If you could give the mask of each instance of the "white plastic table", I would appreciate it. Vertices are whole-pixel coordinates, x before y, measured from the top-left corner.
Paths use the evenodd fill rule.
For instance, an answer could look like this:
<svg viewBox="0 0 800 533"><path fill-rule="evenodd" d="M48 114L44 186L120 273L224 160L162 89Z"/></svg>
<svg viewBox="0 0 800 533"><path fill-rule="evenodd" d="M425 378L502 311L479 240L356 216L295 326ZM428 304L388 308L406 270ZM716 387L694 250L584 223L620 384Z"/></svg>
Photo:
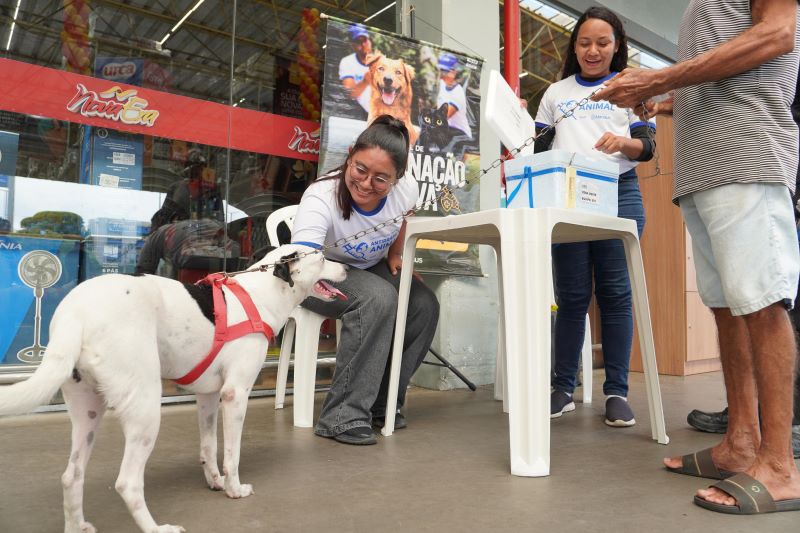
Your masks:
<svg viewBox="0 0 800 533"><path fill-rule="evenodd" d="M553 208L515 209L502 208L445 217L412 217L407 220L395 334L391 360L391 373L383 435L387 437L393 433L406 318L416 242L419 238L492 245L497 254L500 303L499 346L505 346L505 353L498 353L497 365L505 364L509 418L511 474L521 476L545 476L550 474L550 372L552 263L551 244L620 238L623 242L631 281L634 310L641 347L649 409L652 438L661 444L670 442L666 433L641 251L635 221L574 210Z"/></svg>

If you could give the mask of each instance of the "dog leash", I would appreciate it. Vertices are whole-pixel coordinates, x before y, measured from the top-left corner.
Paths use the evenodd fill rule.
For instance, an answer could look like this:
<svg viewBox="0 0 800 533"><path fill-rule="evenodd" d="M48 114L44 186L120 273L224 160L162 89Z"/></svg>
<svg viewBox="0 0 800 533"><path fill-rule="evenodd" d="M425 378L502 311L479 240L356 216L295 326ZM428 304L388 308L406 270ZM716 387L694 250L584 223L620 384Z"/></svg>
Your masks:
<svg viewBox="0 0 800 533"><path fill-rule="evenodd" d="M188 385L197 380L209 367L227 342L252 333L260 333L267 337L268 341L272 342L274 338L274 333L271 327L262 320L258 311L250 296L231 276L220 273L213 273L199 281L198 285L210 285L212 289L215 323L214 341L210 351L192 370L182 377L172 381L180 385ZM246 313L247 319L231 326L227 326L227 305L222 292L222 286L226 287L237 297Z"/></svg>

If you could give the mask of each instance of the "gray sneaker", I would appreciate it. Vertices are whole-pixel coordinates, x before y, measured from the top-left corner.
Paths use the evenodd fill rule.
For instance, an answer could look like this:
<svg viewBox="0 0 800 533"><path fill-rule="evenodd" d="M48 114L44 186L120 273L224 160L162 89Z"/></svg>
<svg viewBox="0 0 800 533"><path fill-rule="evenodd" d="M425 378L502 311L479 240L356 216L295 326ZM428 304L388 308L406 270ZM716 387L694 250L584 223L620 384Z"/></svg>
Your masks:
<svg viewBox="0 0 800 533"><path fill-rule="evenodd" d="M636 423L632 409L626 400L617 396L611 396L606 400L605 409L606 407L605 420L606 424L613 427L628 427L632 426Z"/></svg>
<svg viewBox="0 0 800 533"><path fill-rule="evenodd" d="M575 405L573 401L572 396L565 392L556 390L551 393L551 418L557 418L562 416L562 414L575 410Z"/></svg>

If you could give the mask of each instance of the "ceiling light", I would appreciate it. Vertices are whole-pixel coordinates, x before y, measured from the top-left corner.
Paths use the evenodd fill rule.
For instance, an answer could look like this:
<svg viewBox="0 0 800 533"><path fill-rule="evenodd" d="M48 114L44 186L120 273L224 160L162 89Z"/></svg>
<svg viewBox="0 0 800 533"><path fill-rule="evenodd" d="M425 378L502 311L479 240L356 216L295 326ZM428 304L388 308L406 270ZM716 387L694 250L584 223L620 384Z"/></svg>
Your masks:
<svg viewBox="0 0 800 533"><path fill-rule="evenodd" d="M162 39L159 43L161 45L176 32L179 27L184 23L193 12L199 8L199 6L206 0L198 0L192 8L187 11L187 12L173 27Z"/></svg>
<svg viewBox="0 0 800 533"><path fill-rule="evenodd" d="M373 18L379 15L385 11L392 7L396 4L396 0L395 2L392 2L380 10L375 13L364 19L364 22L367 22Z"/></svg>
<svg viewBox="0 0 800 533"><path fill-rule="evenodd" d="M21 0L17 0L17 1L11 24L7 41L5 49L7 51L9 50L13 35L18 14L20 8Z"/></svg>

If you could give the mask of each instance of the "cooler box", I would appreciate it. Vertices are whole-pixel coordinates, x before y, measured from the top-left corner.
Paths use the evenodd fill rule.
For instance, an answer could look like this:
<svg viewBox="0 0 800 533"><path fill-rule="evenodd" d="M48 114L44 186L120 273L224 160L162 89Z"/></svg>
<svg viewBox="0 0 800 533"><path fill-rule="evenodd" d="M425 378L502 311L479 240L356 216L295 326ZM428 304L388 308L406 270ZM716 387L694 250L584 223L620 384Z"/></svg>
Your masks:
<svg viewBox="0 0 800 533"><path fill-rule="evenodd" d="M618 191L619 169L617 164L606 160L560 150L551 150L531 155L519 157L505 162L507 208L532 208L545 207L572 208L604 215L617 216L618 208Z"/></svg>

